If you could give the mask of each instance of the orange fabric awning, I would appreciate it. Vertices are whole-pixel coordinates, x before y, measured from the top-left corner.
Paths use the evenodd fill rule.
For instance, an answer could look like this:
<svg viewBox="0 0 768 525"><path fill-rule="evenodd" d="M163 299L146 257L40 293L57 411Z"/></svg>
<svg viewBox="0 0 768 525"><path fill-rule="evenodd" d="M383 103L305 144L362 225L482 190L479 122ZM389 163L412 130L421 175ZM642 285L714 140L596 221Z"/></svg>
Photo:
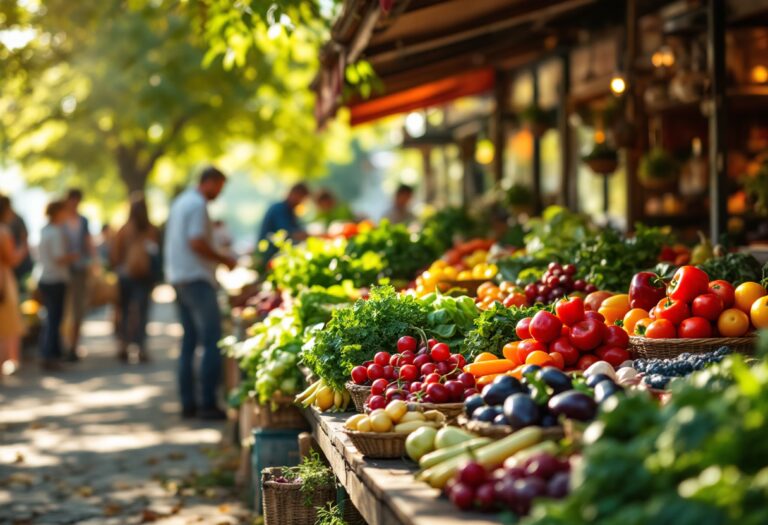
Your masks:
<svg viewBox="0 0 768 525"><path fill-rule="evenodd" d="M350 104L351 118L351 124L354 126L395 114L402 113L442 104L460 97L479 94L494 89L495 75L493 69L479 69L435 81L395 93L384 95L374 99Z"/></svg>

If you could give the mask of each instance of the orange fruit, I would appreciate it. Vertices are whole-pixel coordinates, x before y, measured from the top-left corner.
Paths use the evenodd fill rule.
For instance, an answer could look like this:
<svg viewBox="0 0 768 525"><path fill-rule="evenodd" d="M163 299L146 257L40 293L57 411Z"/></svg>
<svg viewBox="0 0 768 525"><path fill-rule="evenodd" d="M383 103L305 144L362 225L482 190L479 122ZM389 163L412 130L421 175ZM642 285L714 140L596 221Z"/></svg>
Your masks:
<svg viewBox="0 0 768 525"><path fill-rule="evenodd" d="M751 308L756 300L764 296L768 295L768 291L757 282L745 282L735 288L735 308L737 308L743 312L750 313Z"/></svg>
<svg viewBox="0 0 768 525"><path fill-rule="evenodd" d="M739 337L745 335L749 329L750 322L749 318L745 312L736 308L732 308L724 311L720 314L717 323L718 330L721 336L726 337Z"/></svg>
<svg viewBox="0 0 768 525"><path fill-rule="evenodd" d="M768 296L763 296L756 300L752 305L750 311L750 315L752 323L757 329L768 328Z"/></svg>

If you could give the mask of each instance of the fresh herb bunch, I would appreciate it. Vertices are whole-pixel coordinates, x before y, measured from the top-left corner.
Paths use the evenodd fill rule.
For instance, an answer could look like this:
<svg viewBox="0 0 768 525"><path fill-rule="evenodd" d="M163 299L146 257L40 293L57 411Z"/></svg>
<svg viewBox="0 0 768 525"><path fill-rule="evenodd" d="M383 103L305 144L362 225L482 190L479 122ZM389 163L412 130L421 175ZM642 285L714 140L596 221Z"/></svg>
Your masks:
<svg viewBox="0 0 768 525"><path fill-rule="evenodd" d="M768 474L768 421L768 363L761 361L749 368L741 356L733 355L717 365L674 383L669 403L661 407L648 396L636 395L615 398L603 405L600 417L584 434L589 437L583 452L583 461L573 474L573 489L567 499L536 507L528 525L635 524L659 523L723 525L733 523L754 525L768 523L768 484L765 479Z"/></svg>
<svg viewBox="0 0 768 525"><path fill-rule="evenodd" d="M751 281L760 282L763 275L763 268L758 260L750 254L741 252L728 253L722 257L714 257L698 266L708 274L710 280L725 280L736 286L744 282Z"/></svg>
<svg viewBox="0 0 768 525"><path fill-rule="evenodd" d="M617 292L627 290L630 282L638 268L651 268L656 264L662 247L667 244L672 244L673 238L667 229L645 226L637 223L634 237L625 237L615 229L609 228L603 229L600 233L573 246L572 261L578 268L578 276L602 289Z"/></svg>
<svg viewBox="0 0 768 525"><path fill-rule="evenodd" d="M341 308L334 311L330 320L322 330L317 330L304 346L302 353L302 361L315 374L336 390L342 389L353 367L373 358L375 353L382 350L392 351L396 346L397 340L404 335L418 336L421 328L427 326L429 309L424 303L411 296L397 294L392 286L373 287L367 300L360 299L347 308Z"/></svg>
<svg viewBox="0 0 768 525"><path fill-rule="evenodd" d="M529 307L514 307L508 308L499 303L495 303L492 307L480 314L474 321L475 328L467 334L463 347L463 353L468 359L472 359L481 353L488 352L500 357L502 356L502 347L509 342L519 340L514 328L521 319L535 315L540 310L552 311L552 306L547 307L540 305Z"/></svg>
<svg viewBox="0 0 768 525"><path fill-rule="evenodd" d="M527 253L542 260L562 262L562 258L567 256L573 251L574 247L592 237L587 216L574 213L563 207L557 206L550 206L544 210L541 217L530 219L527 225L530 231L525 236L526 247Z"/></svg>
<svg viewBox="0 0 768 525"><path fill-rule="evenodd" d="M330 486L335 486L335 477L332 470L321 460L319 454L313 450L309 456L305 456L297 467L283 467L281 473L284 478L294 483L301 483L300 491L304 497L304 505L308 507L312 505L313 496L318 489Z"/></svg>
<svg viewBox="0 0 768 525"><path fill-rule="evenodd" d="M342 509L340 506L329 503L327 506L321 508L317 508L317 516L315 525L346 525L343 515Z"/></svg>
<svg viewBox="0 0 768 525"><path fill-rule="evenodd" d="M381 259L382 265L378 276L393 279L410 280L416 275L418 271L428 266L442 252L428 243L423 243L419 235L411 234L405 226L400 224L392 224L384 219L379 225L369 231L363 232L352 238L346 247L345 254L350 260L360 260L374 255ZM370 279L365 285L375 283L377 279Z"/></svg>

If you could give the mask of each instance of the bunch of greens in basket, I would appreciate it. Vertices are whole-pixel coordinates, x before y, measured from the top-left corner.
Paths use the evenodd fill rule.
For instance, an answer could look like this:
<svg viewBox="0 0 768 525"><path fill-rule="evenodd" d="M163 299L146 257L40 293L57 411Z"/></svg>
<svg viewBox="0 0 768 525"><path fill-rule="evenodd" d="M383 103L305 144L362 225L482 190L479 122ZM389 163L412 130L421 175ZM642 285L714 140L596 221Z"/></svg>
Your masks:
<svg viewBox="0 0 768 525"><path fill-rule="evenodd" d="M311 506L314 494L320 489L330 486L335 486L335 477L332 471L320 458L319 454L315 451L311 451L309 456L304 457L298 466L292 467L284 467L281 473L284 478L290 482L295 483L301 483L300 491L304 497L304 506Z"/></svg>

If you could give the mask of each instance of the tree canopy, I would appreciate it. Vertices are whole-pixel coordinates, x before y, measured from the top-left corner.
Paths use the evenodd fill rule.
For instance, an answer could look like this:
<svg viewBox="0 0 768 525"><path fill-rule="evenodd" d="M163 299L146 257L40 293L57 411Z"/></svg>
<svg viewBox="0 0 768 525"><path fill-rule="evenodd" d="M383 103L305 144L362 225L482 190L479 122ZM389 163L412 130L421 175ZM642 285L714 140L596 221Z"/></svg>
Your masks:
<svg viewBox="0 0 768 525"><path fill-rule="evenodd" d="M0 141L2 161L21 164L30 182L48 184L79 183L102 195L115 193L119 179L127 190L142 189L161 163L175 181L186 175L191 167L215 158L237 143L251 143L255 170L293 178L322 174L327 159L342 161L348 157L344 127L335 123L326 133L318 134L313 116L314 97L309 87L317 69L318 47L327 35L328 20L322 9L331 8L334 2L289 1L278 11L250 10L247 3L227 0L102 0L98 2L0 0L0 25L33 35L19 47L0 44ZM256 0L250 3L261 6L272 3Z"/></svg>

